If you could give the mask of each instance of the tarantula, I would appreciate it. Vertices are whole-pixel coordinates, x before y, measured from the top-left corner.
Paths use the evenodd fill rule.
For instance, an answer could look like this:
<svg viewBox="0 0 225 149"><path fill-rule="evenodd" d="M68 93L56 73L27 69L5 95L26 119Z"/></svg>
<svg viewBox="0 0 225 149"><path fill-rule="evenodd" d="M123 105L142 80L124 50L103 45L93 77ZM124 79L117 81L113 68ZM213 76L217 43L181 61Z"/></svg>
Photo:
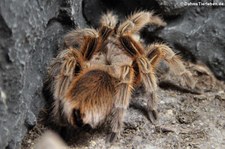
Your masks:
<svg viewBox="0 0 225 149"><path fill-rule="evenodd" d="M53 114L54 120L62 126L71 125L75 127L81 127L88 125L95 128L104 122L109 115L112 117L110 125L111 131L107 140L110 142L114 141L119 135L122 129L124 116L129 105L132 92L141 84L144 86L148 98L147 105L148 117L153 124L157 119L157 98L156 94L157 88L157 80L154 73L156 65L162 60L166 61L174 73L184 78L191 87L192 81L190 72L186 70L180 58L173 52L171 48L164 44L158 43L147 45L140 39L139 31L148 24L156 25L160 27L167 25L160 17L150 12L141 11L131 15L123 22L119 24L116 16L109 12L102 16L100 22L100 27L97 29L87 28L74 30L68 33L64 38L65 47L53 61L49 68L49 76L52 94L54 98L53 109Z"/></svg>

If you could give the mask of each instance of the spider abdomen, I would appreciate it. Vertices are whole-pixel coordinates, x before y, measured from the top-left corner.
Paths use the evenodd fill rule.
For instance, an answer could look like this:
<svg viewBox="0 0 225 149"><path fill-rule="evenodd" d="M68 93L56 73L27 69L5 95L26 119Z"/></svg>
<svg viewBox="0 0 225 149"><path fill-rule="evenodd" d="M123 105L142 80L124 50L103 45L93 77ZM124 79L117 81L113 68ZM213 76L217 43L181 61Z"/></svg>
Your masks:
<svg viewBox="0 0 225 149"><path fill-rule="evenodd" d="M74 116L72 111L71 110L70 115L67 115L69 119L74 121L70 123L77 125L76 124L77 122L77 118L82 120L83 125L88 124L94 128L103 122L108 114L109 114L112 108L113 104L113 97L115 93L115 79L106 72L102 70L98 69L92 69L94 70L89 70L81 73L73 82L66 95L66 99L70 104L68 105L72 106L72 110L79 110L79 116L74 118L70 118ZM64 106L64 108L68 108L66 107Z"/></svg>

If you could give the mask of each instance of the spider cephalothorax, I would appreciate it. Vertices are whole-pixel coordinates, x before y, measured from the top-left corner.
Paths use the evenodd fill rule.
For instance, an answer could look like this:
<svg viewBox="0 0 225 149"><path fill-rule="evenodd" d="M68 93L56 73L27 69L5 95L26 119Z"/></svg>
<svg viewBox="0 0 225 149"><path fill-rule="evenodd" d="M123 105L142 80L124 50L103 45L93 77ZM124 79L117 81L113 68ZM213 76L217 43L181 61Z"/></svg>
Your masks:
<svg viewBox="0 0 225 149"><path fill-rule="evenodd" d="M148 98L147 105L148 117L153 123L157 118L157 98L156 94L157 86L157 80L154 74L155 68L160 60L165 60L174 73L183 77L190 86L193 85L190 72L186 70L179 57L167 45L158 43L146 45L140 40L139 32L145 25L150 24L161 26L166 26L165 22L157 16L149 12L141 11L130 16L123 22L117 25L117 17L111 13L107 13L101 17L99 30L89 28L83 29L76 29L67 34L64 39L65 47L53 61L49 69L49 77L51 81L51 92L53 93L54 101L53 114L55 121L61 125L69 125L81 127L85 125L89 125L94 128L101 124L110 115L112 116L111 123L111 132L109 136L109 142L113 141L117 137L121 130L124 116L129 104L132 90L141 84L144 86Z"/></svg>

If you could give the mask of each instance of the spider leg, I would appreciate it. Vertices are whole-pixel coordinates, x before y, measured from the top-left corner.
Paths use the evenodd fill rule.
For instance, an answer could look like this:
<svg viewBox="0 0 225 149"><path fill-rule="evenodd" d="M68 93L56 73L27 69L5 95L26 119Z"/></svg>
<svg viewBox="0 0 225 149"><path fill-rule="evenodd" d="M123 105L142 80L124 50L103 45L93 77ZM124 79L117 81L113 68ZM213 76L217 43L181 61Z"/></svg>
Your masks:
<svg viewBox="0 0 225 149"><path fill-rule="evenodd" d="M125 65L126 66L121 66L121 67L116 69L116 70L120 70L119 82L116 87L117 92L114 98L115 101L114 106L114 110L112 111L112 115L111 126L112 132L108 135L107 142L114 142L120 134L120 132L122 129L123 125L123 121L125 114L126 111L129 105L131 95L133 80L134 76L134 72L131 66Z"/></svg>
<svg viewBox="0 0 225 149"><path fill-rule="evenodd" d="M148 97L147 106L148 117L150 121L154 124L158 118L157 106L158 100L156 95L157 89L157 80L155 76L154 71L152 66L146 57L142 56L144 57L141 57L137 58L137 63L139 67L140 70L141 80L143 84L146 91L147 97Z"/></svg>
<svg viewBox="0 0 225 149"><path fill-rule="evenodd" d="M77 30L73 31L65 37L71 38L74 37L73 41L77 38L83 39L83 42L80 43L80 49L75 49L71 47L65 50L61 51L61 52L53 62L51 66L50 67L49 75L52 80L54 80L52 84L52 88L53 95L55 99L53 112L58 114L58 110L63 108L60 107L61 103L60 104L61 100L58 98L64 99L64 95L66 91L70 85L72 80L74 79L75 75L79 74L83 67L86 67L86 62L91 59L94 54L98 50L101 45L101 37L98 37L98 34L92 29L86 29L82 30ZM80 33L80 35L77 34Z"/></svg>
<svg viewBox="0 0 225 149"><path fill-rule="evenodd" d="M157 80L154 74L153 68L149 61L146 57L144 53L144 49L141 46L141 45L136 42L132 37L128 35L123 35L125 36L121 36L119 40L124 48L125 52L131 57L133 58L135 63L133 64L136 64L138 69L138 72L136 72L140 77L140 81L143 83L146 90L147 96L148 94L147 108L148 116L151 122L154 124L158 117L157 114L157 98L156 94L157 88Z"/></svg>
<svg viewBox="0 0 225 149"><path fill-rule="evenodd" d="M81 48L81 53L82 53L85 60L85 61L89 61L93 56L93 55L101 49L102 43L102 38L100 37L86 37L85 42L84 42L82 47Z"/></svg>
<svg viewBox="0 0 225 149"><path fill-rule="evenodd" d="M62 118L64 118L62 114L64 114L63 110L65 110L65 94L66 92L70 85L71 87L72 80L74 80L84 68L88 67L88 62L93 56L100 48L102 45L102 39L98 32L96 30L92 29L78 29L72 31L65 36L64 39L67 49L61 51L59 55L56 57L51 66L50 65L49 78L54 81L52 81L51 86L54 99L52 112L55 117ZM76 49L73 47L75 46L79 47Z"/></svg>
<svg viewBox="0 0 225 149"><path fill-rule="evenodd" d="M64 39L64 43L66 47L72 47L76 46L80 47L85 44L86 40L84 39L89 38L97 38L99 37L99 33L94 29L88 28L81 29L77 28L79 29L75 29L71 31L67 34L65 35L63 41Z"/></svg>
<svg viewBox="0 0 225 149"><path fill-rule="evenodd" d="M78 46L85 60L86 61L90 60L95 53L99 50L102 45L102 38L96 30L92 29L76 29L78 30L74 30L67 34L64 38L64 42L67 47L71 47Z"/></svg>
<svg viewBox="0 0 225 149"><path fill-rule="evenodd" d="M110 12L105 13L107 14L102 15L101 19L100 20L100 25L103 26L107 26L109 28L114 29L115 28L118 21L118 20L117 16L113 14L113 13L109 11Z"/></svg>
<svg viewBox="0 0 225 149"><path fill-rule="evenodd" d="M111 12L108 12L102 16L100 20L100 28L99 32L102 37L103 41L105 41L109 35L110 36L112 34L117 24L117 16L115 15Z"/></svg>
<svg viewBox="0 0 225 149"><path fill-rule="evenodd" d="M58 56L53 60L49 68L48 69L48 79L50 80L49 85L50 83L50 89L53 95L54 100L53 103L53 114L55 117L56 121L60 122L62 120L60 120L62 112L62 103L66 92L68 88L75 76L79 73L83 66L84 60L82 54L76 49L70 48L60 52Z"/></svg>
<svg viewBox="0 0 225 149"><path fill-rule="evenodd" d="M166 24L161 18L156 15L153 15L153 13L144 11L140 11L140 12L135 13L127 18L127 20L122 23L118 28L118 32L121 36L121 34L125 34L129 33L134 34L141 30L145 25L150 24L156 25L159 26L166 26Z"/></svg>
<svg viewBox="0 0 225 149"><path fill-rule="evenodd" d="M82 68L84 63L84 61L83 57L79 51L75 49L71 49L71 48L61 52L56 59L58 59L57 60L55 64L53 61L53 64L51 68L52 72L51 70L51 75L54 70L56 66L57 67L56 64L58 62L62 63L61 64L60 68L57 68L56 68L56 70L58 69L58 72L53 72L57 75L55 75L55 80L56 82L54 90L55 90L55 97L63 97L63 95L65 91L68 87L70 83L73 79L75 75L77 75Z"/></svg>
<svg viewBox="0 0 225 149"><path fill-rule="evenodd" d="M156 44L152 44L146 48L146 56L149 60L151 64L152 64L155 68L161 59L165 60L169 66L171 71L175 74L182 77L189 88L194 88L196 82L193 78L191 72L187 70L183 64L182 60L179 56L175 54L171 48L165 44L154 43Z"/></svg>
<svg viewBox="0 0 225 149"><path fill-rule="evenodd" d="M131 35L123 35L119 37L119 40L122 45L123 46L126 53L131 57L136 58L142 56L140 55L144 55L144 50L141 45L132 38Z"/></svg>
<svg viewBox="0 0 225 149"><path fill-rule="evenodd" d="M93 47L99 44L96 44L101 41L102 39L102 41L106 40L108 36L112 33L116 25L117 21L117 17L110 12L104 14L101 19L100 22L101 26L99 32L97 30L88 28L82 29L76 29L71 31L67 34L64 37L64 43L66 47L73 47L75 46L82 47L82 45L86 45L86 47L84 49L88 49L87 47L94 46L91 48L95 48ZM98 41L98 42L96 41L97 39Z"/></svg>

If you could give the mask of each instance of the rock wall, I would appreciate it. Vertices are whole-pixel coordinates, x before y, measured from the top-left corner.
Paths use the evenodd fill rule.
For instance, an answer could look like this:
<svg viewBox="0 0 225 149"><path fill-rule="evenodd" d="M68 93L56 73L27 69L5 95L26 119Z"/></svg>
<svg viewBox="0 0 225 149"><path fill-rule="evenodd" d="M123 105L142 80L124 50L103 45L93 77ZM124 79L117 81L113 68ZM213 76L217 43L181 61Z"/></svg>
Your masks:
<svg viewBox="0 0 225 149"><path fill-rule="evenodd" d="M48 1L44 0L30 1L19 0L15 1L11 0L1 0L0 3L0 73L0 90L1 94L0 107L0 148L19 148L22 139L27 130L36 124L36 117L41 107L45 103L42 94L43 79L46 74L46 68L52 58L56 55L60 38L63 34L73 27L80 26L84 26L85 22L82 16L81 7L82 2L80 1L72 2L74 1L54 0Z"/></svg>
<svg viewBox="0 0 225 149"><path fill-rule="evenodd" d="M43 0L29 1L19 0L15 1L11 0L1 0L0 3L0 129L0 148L19 148L22 139L27 130L33 127L36 123L37 114L44 103L44 99L42 94L43 80L46 74L46 68L52 58L56 55L60 39L67 31L78 26L83 27L87 24L97 26L98 24L98 19L102 13L108 10L113 10L122 18L135 10L154 10L162 15L168 23L168 26L160 30L156 30L150 26L143 31L143 36L149 43L156 39L159 41L168 42L174 49L193 61L200 60L207 64L218 78L225 80L225 31L224 27L225 21L225 7L188 7L174 1L170 2L163 0L157 0L153 1L145 0L138 1L118 0L73 0L53 0L49 1Z"/></svg>

